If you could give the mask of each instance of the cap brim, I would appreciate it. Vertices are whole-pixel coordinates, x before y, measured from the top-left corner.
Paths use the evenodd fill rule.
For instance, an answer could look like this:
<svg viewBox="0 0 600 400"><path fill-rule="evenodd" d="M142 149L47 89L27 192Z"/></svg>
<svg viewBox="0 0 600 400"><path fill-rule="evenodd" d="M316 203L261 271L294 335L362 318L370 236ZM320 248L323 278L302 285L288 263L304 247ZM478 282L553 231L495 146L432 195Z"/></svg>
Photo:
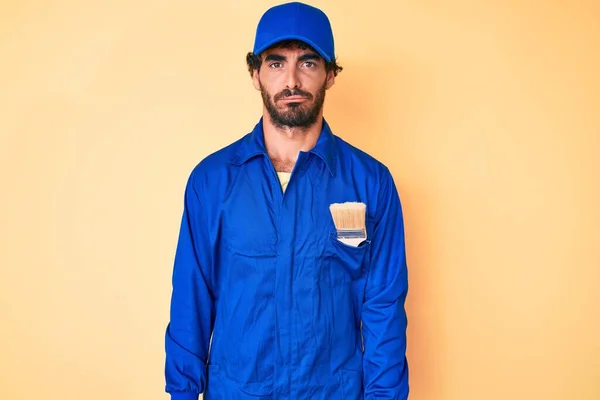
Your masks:
<svg viewBox="0 0 600 400"><path fill-rule="evenodd" d="M297 35L284 35L271 40L267 42L263 43L263 45L254 49L254 54L259 54L268 48L282 41L287 40L298 40L303 42L312 47L322 57L328 62L330 62L332 58L313 42L305 37Z"/></svg>

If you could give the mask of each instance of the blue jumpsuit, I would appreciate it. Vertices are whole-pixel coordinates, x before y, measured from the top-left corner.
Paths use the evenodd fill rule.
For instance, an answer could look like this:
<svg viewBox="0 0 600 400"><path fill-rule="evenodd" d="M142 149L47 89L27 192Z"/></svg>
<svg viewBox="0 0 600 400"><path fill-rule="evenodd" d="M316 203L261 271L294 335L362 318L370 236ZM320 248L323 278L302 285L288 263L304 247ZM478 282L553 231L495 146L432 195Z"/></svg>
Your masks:
<svg viewBox="0 0 600 400"><path fill-rule="evenodd" d="M252 131L237 141L203 159L191 172L185 188L183 213L173 268L170 320L166 330L166 390L173 400L196 400L201 392L207 400L275 399L280 400L344 400L407 399L409 390L406 354L406 315L404 306L408 288L403 219L399 196L390 172L382 163L333 134L325 119L318 141L312 150L300 154L284 193L265 149L261 119ZM338 241L328 205L348 201L366 203L367 240L356 248Z"/></svg>

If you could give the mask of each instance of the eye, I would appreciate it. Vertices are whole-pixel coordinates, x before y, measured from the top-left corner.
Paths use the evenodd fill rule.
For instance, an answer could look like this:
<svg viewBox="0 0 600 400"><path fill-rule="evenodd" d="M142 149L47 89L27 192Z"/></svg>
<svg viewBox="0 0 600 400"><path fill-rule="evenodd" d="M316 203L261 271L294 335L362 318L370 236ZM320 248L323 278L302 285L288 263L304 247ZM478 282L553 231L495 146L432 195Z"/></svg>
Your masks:
<svg viewBox="0 0 600 400"><path fill-rule="evenodd" d="M311 61L307 61L303 63L305 64L304 65L309 67L312 68L317 66L317 64L315 62Z"/></svg>
<svg viewBox="0 0 600 400"><path fill-rule="evenodd" d="M273 62L269 64L269 67L272 68L280 68L282 67L282 63L280 62Z"/></svg>

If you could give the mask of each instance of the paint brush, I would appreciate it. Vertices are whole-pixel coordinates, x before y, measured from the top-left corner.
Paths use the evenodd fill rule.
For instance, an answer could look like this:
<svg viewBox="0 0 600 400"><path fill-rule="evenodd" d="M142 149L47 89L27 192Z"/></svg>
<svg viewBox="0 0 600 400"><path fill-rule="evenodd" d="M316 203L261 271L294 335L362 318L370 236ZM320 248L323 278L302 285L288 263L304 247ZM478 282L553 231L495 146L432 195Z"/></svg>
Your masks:
<svg viewBox="0 0 600 400"><path fill-rule="evenodd" d="M359 202L347 202L343 203L335 203L330 205L330 211L336 228L338 240L346 244L353 246L357 246L366 239L366 204Z"/></svg>

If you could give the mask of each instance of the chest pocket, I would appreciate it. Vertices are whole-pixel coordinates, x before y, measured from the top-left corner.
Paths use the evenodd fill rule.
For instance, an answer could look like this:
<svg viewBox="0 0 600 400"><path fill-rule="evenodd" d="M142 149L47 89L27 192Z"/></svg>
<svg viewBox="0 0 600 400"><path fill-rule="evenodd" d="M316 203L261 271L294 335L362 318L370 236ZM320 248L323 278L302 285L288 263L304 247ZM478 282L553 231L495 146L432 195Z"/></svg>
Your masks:
<svg viewBox="0 0 600 400"><path fill-rule="evenodd" d="M264 257L275 256L277 252L276 243L276 237L275 232L257 231L224 230L222 239L227 251L233 254L238 255L252 257Z"/></svg>
<svg viewBox="0 0 600 400"><path fill-rule="evenodd" d="M367 239L358 246L352 246L344 243L337 239L336 233L330 233L324 249L321 272L323 282L328 286L333 287L348 284L359 279L363 278L368 268L368 261L370 258L370 253L371 241Z"/></svg>
<svg viewBox="0 0 600 400"><path fill-rule="evenodd" d="M269 270L277 254L275 235L264 232L257 234L246 232L237 231L233 232L229 231L224 231L223 243L224 245L226 266L230 277L241 278L248 278L256 274L264 274Z"/></svg>
<svg viewBox="0 0 600 400"><path fill-rule="evenodd" d="M256 193L247 187L248 182L243 182L241 187L227 202L224 206L224 211L222 221L222 231L219 236L224 250L225 264L229 276L233 278L242 278L250 276L256 273L262 273L269 263L264 261L277 255L277 239L274 222L274 215L268 204L256 197Z"/></svg>

